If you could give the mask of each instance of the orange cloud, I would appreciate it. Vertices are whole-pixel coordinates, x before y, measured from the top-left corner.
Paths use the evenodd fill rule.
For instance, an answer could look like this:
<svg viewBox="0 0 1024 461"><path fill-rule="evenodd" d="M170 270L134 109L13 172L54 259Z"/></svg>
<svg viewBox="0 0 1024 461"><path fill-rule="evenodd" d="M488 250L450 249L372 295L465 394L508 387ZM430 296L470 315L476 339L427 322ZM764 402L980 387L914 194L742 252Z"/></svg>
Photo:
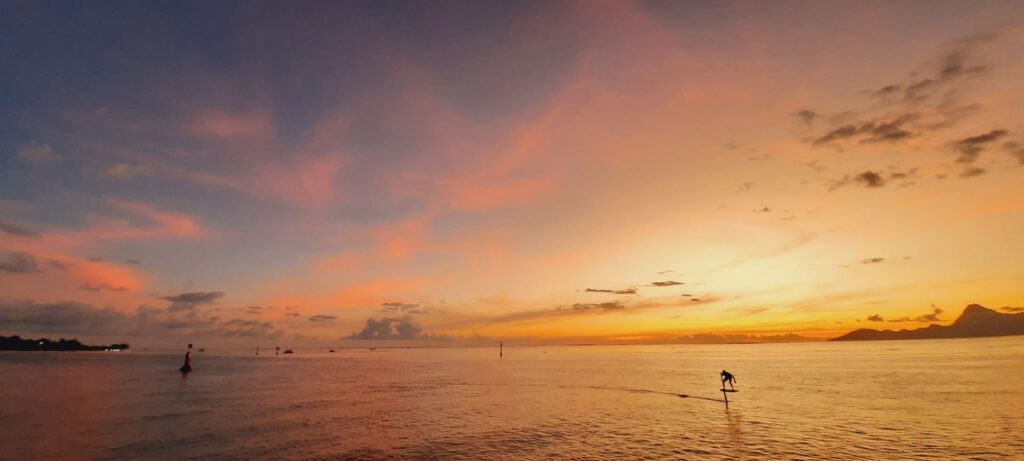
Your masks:
<svg viewBox="0 0 1024 461"><path fill-rule="evenodd" d="M68 271L75 280L79 282L79 288L94 291L108 290L113 291L138 291L142 283L137 270L109 262L95 261L77 261L69 264Z"/></svg>

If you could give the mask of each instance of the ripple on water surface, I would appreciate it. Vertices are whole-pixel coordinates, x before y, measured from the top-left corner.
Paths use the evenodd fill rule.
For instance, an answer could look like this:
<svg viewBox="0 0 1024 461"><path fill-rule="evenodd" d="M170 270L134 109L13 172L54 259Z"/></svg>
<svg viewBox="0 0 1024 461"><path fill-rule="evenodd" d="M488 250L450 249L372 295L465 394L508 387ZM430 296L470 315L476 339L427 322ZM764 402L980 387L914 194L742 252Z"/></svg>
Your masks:
<svg viewBox="0 0 1024 461"><path fill-rule="evenodd" d="M194 372L184 379L176 370L178 355L0 353L0 371L9 385L0 387L0 459L140 459L145 458L304 459L1021 459L1024 441L1024 337L993 339L811 344L696 346L507 347L501 360L489 349L344 350L335 354L252 357L197 355ZM724 406L716 374L724 367L737 374L740 392L730 395L730 409ZM999 389L984 385L997 371L1003 378Z"/></svg>

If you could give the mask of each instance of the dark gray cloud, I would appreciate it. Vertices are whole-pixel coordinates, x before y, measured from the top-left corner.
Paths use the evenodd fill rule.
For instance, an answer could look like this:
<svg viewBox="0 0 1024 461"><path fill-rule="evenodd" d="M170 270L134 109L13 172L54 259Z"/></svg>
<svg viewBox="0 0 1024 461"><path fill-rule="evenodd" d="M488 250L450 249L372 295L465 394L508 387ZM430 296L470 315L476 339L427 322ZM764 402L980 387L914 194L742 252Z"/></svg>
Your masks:
<svg viewBox="0 0 1024 461"><path fill-rule="evenodd" d="M655 301L635 302L628 305L618 301L598 303L578 303L567 306L560 306L552 308L514 312L500 316L476 319L467 323L475 324L513 323L522 322L541 322L553 318L583 315L599 315L617 313L632 313L664 308L674 308L687 307L718 302L718 298L709 295L701 299L682 299L672 302ZM461 326L468 322L461 322ZM689 297L688 293L682 296Z"/></svg>
<svg viewBox="0 0 1024 461"><path fill-rule="evenodd" d="M222 292L217 291L215 292L189 292L175 295L160 297L162 299L176 303L185 303L198 305L209 304L226 295Z"/></svg>
<svg viewBox="0 0 1024 461"><path fill-rule="evenodd" d="M224 292L215 291L213 292L192 292L182 293L177 295L165 296L160 298L172 303L167 309L172 312L176 311L191 310L196 307L215 303L220 298L225 296Z"/></svg>
<svg viewBox="0 0 1024 461"><path fill-rule="evenodd" d="M156 336L168 334L191 337L245 337L278 338L285 333L270 322L251 319L223 319L214 312L199 310L172 310L171 307L161 308L143 305L139 307L135 313L127 318L125 329L138 336Z"/></svg>
<svg viewBox="0 0 1024 461"><path fill-rule="evenodd" d="M890 98L894 96L902 94L903 90L903 86L900 84L891 84L882 87L876 90L867 92L872 96L879 98Z"/></svg>
<svg viewBox="0 0 1024 461"><path fill-rule="evenodd" d="M955 43L942 58L940 67L937 77L940 81L945 82L967 77L973 77L989 71L989 66L981 64L975 62L979 46L994 41L1001 35L996 32L989 32L975 35L961 40Z"/></svg>
<svg viewBox="0 0 1024 461"><path fill-rule="evenodd" d="M866 258L861 261L862 264L876 264L881 263L885 261L885 258L879 257L872 257L870 258Z"/></svg>
<svg viewBox="0 0 1024 461"><path fill-rule="evenodd" d="M633 295L637 293L637 290L634 288L620 289L604 289L586 288L583 292L598 293L602 293L622 295Z"/></svg>
<svg viewBox="0 0 1024 461"><path fill-rule="evenodd" d="M901 186L908 186L914 184L913 179L917 177L918 172L918 168L912 168L908 170L898 170L890 169L889 174L882 171L868 170L850 175L845 175L839 178L833 179L829 182L829 190L832 191L850 185L855 185L867 188L878 188L886 186L891 181L895 181L899 182Z"/></svg>
<svg viewBox="0 0 1024 461"><path fill-rule="evenodd" d="M938 322L943 320L937 316L945 311L933 305L932 307L933 309L932 313L924 314L916 318L915 321L924 322Z"/></svg>
<svg viewBox="0 0 1024 461"><path fill-rule="evenodd" d="M202 331L198 334L223 337L243 337L266 338L277 338L283 335L283 331L276 328L271 322L247 319L232 319L216 323L211 327Z"/></svg>
<svg viewBox="0 0 1024 461"><path fill-rule="evenodd" d="M429 307L414 303L391 302L381 303L381 307L379 310L383 312L416 314L424 314L431 313L432 309Z"/></svg>
<svg viewBox="0 0 1024 461"><path fill-rule="evenodd" d="M888 176L888 181L901 181L901 185L905 186L913 184L912 180L916 178L918 173L919 168L913 168L903 171L891 171Z"/></svg>
<svg viewBox="0 0 1024 461"><path fill-rule="evenodd" d="M58 260L51 260L47 261L47 263L51 268L63 271L65 271L68 269L67 265L62 262Z"/></svg>
<svg viewBox="0 0 1024 461"><path fill-rule="evenodd" d="M833 146L840 149L853 144L886 143L901 143L925 133L937 132L954 126L964 119L981 111L983 106L977 101L964 100L970 93L967 81L988 74L993 67L984 61L984 45L999 38L1001 33L986 33L972 36L946 45L932 63L916 72L903 82L890 83L866 92L870 105L862 111L845 111L815 118L828 121L806 137L806 141L815 146ZM948 147L958 154L956 162L965 165L959 177L967 178L985 173L984 169L972 165L983 151L1006 134L1005 130L995 130L950 143ZM899 180L902 187L914 184L909 178L896 175L888 177L877 171L869 171L855 175L849 175L832 180L828 184L830 191L852 184L871 188L884 187L889 180ZM1020 161L1024 164L1024 149L1019 154Z"/></svg>
<svg viewBox="0 0 1024 461"><path fill-rule="evenodd" d="M911 131L908 125L921 117L916 113L907 113L889 118L885 118L841 125L812 140L812 145L822 145L851 140L857 140L860 144L870 143L893 142L905 140L913 137L917 134Z"/></svg>
<svg viewBox="0 0 1024 461"><path fill-rule="evenodd" d="M865 187L873 188L880 187L886 185L886 180L880 173L873 171L865 171L854 176L853 181Z"/></svg>
<svg viewBox="0 0 1024 461"><path fill-rule="evenodd" d="M37 263L35 256L26 252L14 252L7 255L6 260L0 260L0 272L5 272L15 274L25 274L42 272Z"/></svg>
<svg viewBox="0 0 1024 461"><path fill-rule="evenodd" d="M766 206L763 207L759 209L753 211L755 212L762 213L768 213L772 212L772 209L770 207Z"/></svg>
<svg viewBox="0 0 1024 461"><path fill-rule="evenodd" d="M651 283L651 286L658 287L664 287L682 285L684 284L684 282L672 281L657 281Z"/></svg>
<svg viewBox="0 0 1024 461"><path fill-rule="evenodd" d="M1002 146L1005 151L1013 156L1020 164L1024 164L1024 142L1014 141L1006 141Z"/></svg>
<svg viewBox="0 0 1024 461"><path fill-rule="evenodd" d="M958 176L961 178L969 178L981 175L987 172L987 170L977 167L966 167Z"/></svg>
<svg viewBox="0 0 1024 461"><path fill-rule="evenodd" d="M421 326L415 321L411 315L404 315L401 319L387 318L376 319L372 318L367 319L365 326L359 333L353 333L350 337L351 339L380 340L401 340L424 339L423 330Z"/></svg>
<svg viewBox="0 0 1024 461"><path fill-rule="evenodd" d="M945 311L933 305L933 309L931 313L924 314L917 317L911 318L906 316L895 319L891 319L887 321L894 323L907 322L924 322L933 323L943 321L938 316Z"/></svg>
<svg viewBox="0 0 1024 461"><path fill-rule="evenodd" d="M0 221L0 231L12 235L27 237L35 237L41 235L36 232L30 230L21 226L8 222Z"/></svg>
<svg viewBox="0 0 1024 461"><path fill-rule="evenodd" d="M997 141L1005 137L1009 131L1002 129L997 129L985 133L960 139L951 143L949 148L959 155L958 156L955 163L970 164L975 162L983 151Z"/></svg>
<svg viewBox="0 0 1024 461"><path fill-rule="evenodd" d="M868 317L867 318L868 321L876 322L880 322L884 321L884 318L878 314L875 314Z"/></svg>
<svg viewBox="0 0 1024 461"><path fill-rule="evenodd" d="M96 309L89 305L75 302L37 303L26 301L18 301L8 302L0 301L0 328L7 331L52 332L83 334L108 334L116 331L127 318L124 314L108 309Z"/></svg>
<svg viewBox="0 0 1024 461"><path fill-rule="evenodd" d="M1024 307L1005 306L1001 308L1004 311L1012 313L1019 313L1024 312Z"/></svg>
<svg viewBox="0 0 1024 461"><path fill-rule="evenodd" d="M40 303L29 301L0 301L0 329L8 331L41 332L63 334L120 335L157 337L171 335L202 337L278 337L284 333L269 322L239 319L224 320L214 314L192 312L183 313L142 305L133 313L123 313L107 308L97 308L89 304L74 302Z"/></svg>
<svg viewBox="0 0 1024 461"><path fill-rule="evenodd" d="M926 76L917 76L906 82L886 85L870 93L872 97L892 102L915 103L920 103L935 97L935 94L957 84L964 79L981 76L991 70L991 66L977 62L980 58L980 47L999 38L999 33L984 33L965 38L950 44L938 59L938 65L925 71Z"/></svg>
<svg viewBox="0 0 1024 461"><path fill-rule="evenodd" d="M814 111L806 109L791 113L791 115L805 125L810 125L821 116Z"/></svg>
<svg viewBox="0 0 1024 461"><path fill-rule="evenodd" d="M574 311L620 311L625 309L624 305L616 301L617 302L591 303L577 303L572 305L571 308Z"/></svg>
<svg viewBox="0 0 1024 461"><path fill-rule="evenodd" d="M853 184L868 188L879 188L885 186L888 181L882 172L868 170L852 175L846 175L840 178L832 180L829 186L829 190L832 191Z"/></svg>
<svg viewBox="0 0 1024 461"><path fill-rule="evenodd" d="M316 323L323 323L332 322L339 318L335 315L331 315L319 314L308 317L310 321Z"/></svg>

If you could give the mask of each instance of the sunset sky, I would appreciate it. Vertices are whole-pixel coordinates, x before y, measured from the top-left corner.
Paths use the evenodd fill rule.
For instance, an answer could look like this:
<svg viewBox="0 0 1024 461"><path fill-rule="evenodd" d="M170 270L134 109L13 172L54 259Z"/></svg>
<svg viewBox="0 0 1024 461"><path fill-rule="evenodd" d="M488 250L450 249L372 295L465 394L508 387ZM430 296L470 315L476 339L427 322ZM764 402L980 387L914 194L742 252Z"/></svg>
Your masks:
<svg viewBox="0 0 1024 461"><path fill-rule="evenodd" d="M344 338L585 342L702 341L730 335L832 337L857 328L913 328L952 321L969 302L1010 311L1024 299L1024 2L492 2L0 2L0 333L173 346L184 339L242 346L338 344Z"/></svg>

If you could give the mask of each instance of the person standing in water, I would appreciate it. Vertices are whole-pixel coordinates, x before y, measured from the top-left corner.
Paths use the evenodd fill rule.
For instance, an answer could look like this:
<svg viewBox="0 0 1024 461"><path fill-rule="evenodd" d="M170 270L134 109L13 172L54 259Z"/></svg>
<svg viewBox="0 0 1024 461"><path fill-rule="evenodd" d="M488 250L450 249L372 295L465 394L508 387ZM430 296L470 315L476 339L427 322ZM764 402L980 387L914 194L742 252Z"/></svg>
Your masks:
<svg viewBox="0 0 1024 461"><path fill-rule="evenodd" d="M188 344L188 350L186 353L183 366L179 370L183 373L189 373L192 369L191 364L191 360L192 354L191 350L193 346L192 344Z"/></svg>
<svg viewBox="0 0 1024 461"><path fill-rule="evenodd" d="M726 383L730 384L730 388L734 390L734 386L733 385L736 381L735 376L723 369L720 375L721 377L723 390Z"/></svg>

